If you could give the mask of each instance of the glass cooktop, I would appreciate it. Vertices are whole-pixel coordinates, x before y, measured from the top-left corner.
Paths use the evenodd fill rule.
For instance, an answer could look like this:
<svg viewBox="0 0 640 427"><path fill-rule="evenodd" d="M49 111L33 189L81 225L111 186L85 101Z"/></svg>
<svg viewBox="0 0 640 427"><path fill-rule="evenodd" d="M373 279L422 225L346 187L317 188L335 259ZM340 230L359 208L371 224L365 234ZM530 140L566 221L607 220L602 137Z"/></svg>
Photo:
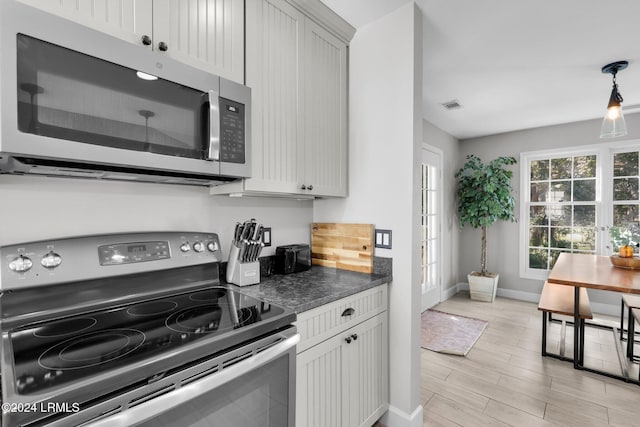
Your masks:
<svg viewBox="0 0 640 427"><path fill-rule="evenodd" d="M16 391L20 394L27 394L76 381L150 358L158 358L169 351L199 343L206 347L207 354L214 354L262 333L258 324L269 325L269 332L274 328L272 324L285 313L284 309L255 299L221 286L213 286L203 289L96 311L48 322L42 322L11 331L9 335L13 347Z"/></svg>

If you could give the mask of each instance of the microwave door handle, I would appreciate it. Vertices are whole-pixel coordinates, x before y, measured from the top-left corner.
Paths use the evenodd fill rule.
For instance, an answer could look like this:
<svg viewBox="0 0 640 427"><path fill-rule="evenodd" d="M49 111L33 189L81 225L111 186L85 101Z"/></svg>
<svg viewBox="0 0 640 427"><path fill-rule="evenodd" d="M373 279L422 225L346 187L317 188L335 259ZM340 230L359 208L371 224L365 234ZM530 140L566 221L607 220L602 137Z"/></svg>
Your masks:
<svg viewBox="0 0 640 427"><path fill-rule="evenodd" d="M216 161L220 160L220 122L219 101L219 97L217 92L211 89L208 94L209 96L209 140L207 152L205 160Z"/></svg>

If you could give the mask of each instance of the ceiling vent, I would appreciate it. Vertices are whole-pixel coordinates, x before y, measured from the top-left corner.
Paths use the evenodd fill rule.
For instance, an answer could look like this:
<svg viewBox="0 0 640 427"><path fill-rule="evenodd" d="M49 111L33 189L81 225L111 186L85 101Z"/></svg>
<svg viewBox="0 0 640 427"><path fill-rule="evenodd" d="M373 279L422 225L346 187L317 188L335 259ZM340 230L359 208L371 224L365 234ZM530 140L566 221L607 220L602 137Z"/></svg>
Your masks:
<svg viewBox="0 0 640 427"><path fill-rule="evenodd" d="M462 105L459 100L455 99L450 101L440 104L446 109L449 110L459 109L462 108Z"/></svg>

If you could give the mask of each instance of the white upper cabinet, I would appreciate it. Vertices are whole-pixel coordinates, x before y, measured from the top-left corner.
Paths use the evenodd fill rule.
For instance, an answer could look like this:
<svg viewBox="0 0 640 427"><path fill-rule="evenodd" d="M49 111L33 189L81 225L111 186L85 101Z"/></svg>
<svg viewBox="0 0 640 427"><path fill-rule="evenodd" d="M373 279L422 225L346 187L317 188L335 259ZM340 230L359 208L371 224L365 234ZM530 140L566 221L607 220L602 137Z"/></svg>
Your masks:
<svg viewBox="0 0 640 427"><path fill-rule="evenodd" d="M244 2L236 0L104 0L58 0L54 1L32 0L19 0L19 1L109 34L135 44L164 53L169 57L240 83L244 83Z"/></svg>
<svg viewBox="0 0 640 427"><path fill-rule="evenodd" d="M252 90L252 147L253 159L252 178L210 189L212 194L245 193L268 193L312 197L343 197L347 195L347 40L351 38L353 29L318 1L246 0L246 83ZM339 37L343 29L347 29L343 39Z"/></svg>
<svg viewBox="0 0 640 427"><path fill-rule="evenodd" d="M152 18L153 0L54 0L17 0L21 2L42 10L90 27L130 42L140 44L143 36L152 36Z"/></svg>
<svg viewBox="0 0 640 427"><path fill-rule="evenodd" d="M247 5L247 38L246 42L247 62L247 84L252 90L252 143L253 165L252 178L245 183L247 190L283 193L297 193L303 177L304 159L302 108L300 101L302 94L303 78L301 66L304 46L300 41L303 36L305 16L286 2L281 0L248 0Z"/></svg>
<svg viewBox="0 0 640 427"><path fill-rule="evenodd" d="M306 66L304 103L305 119L305 166L304 183L309 193L327 196L347 196L347 49L346 44L313 22L307 20L305 41L306 45Z"/></svg>
<svg viewBox="0 0 640 427"><path fill-rule="evenodd" d="M153 0L153 29L154 49L158 49L161 42L167 46L166 53L174 59L208 71L239 83L244 84L244 2L237 0Z"/></svg>

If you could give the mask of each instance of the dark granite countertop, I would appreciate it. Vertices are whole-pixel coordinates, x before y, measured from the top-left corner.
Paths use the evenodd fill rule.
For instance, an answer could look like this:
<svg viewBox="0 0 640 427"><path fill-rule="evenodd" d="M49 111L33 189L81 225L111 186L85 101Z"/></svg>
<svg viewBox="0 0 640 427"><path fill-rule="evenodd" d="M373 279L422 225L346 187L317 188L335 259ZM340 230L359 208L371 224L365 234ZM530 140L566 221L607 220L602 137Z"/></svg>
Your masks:
<svg viewBox="0 0 640 427"><path fill-rule="evenodd" d="M269 277L262 278L261 283L249 286L237 287L240 292L263 300L270 303L292 309L297 313L300 313L391 281L392 277L390 270L376 269L376 274L369 274L318 266L313 266L310 270L286 275L275 274Z"/></svg>

